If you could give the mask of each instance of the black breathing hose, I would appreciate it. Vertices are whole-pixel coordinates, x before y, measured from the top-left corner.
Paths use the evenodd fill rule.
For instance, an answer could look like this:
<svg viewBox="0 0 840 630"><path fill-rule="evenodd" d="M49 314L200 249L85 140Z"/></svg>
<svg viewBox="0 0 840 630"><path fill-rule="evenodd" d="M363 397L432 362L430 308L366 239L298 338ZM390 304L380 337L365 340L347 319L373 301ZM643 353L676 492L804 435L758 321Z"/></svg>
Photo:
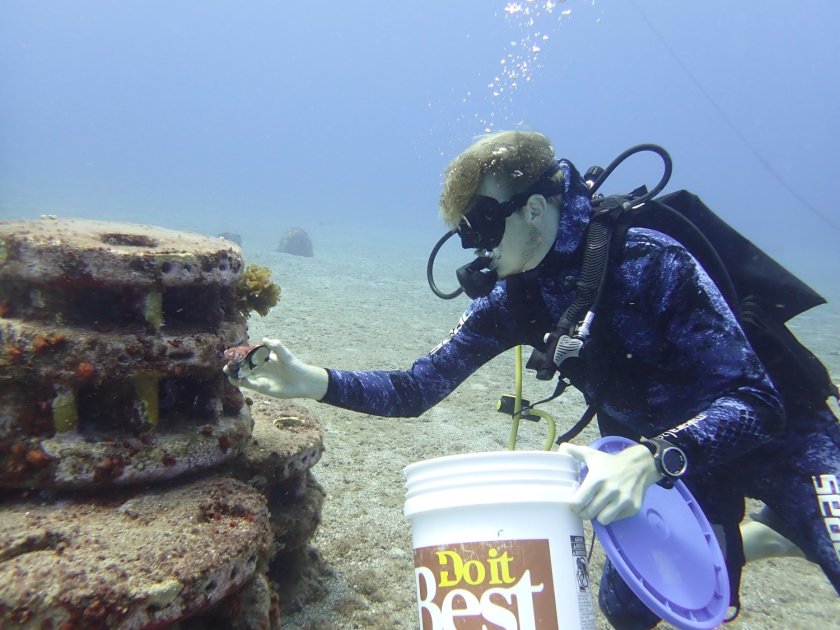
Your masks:
<svg viewBox="0 0 840 630"><path fill-rule="evenodd" d="M427 280L430 287L434 294L438 297L446 300L453 299L463 293L464 289L460 287L454 291L449 293L445 293L438 288L434 280L433 274L434 270L434 264L437 254L446 241L454 235L455 231L451 230L444 234L439 240L433 248L430 254L427 264Z"/></svg>
<svg viewBox="0 0 840 630"><path fill-rule="evenodd" d="M662 177L656 186L648 192L637 199L632 200L633 207L636 207L651 199L659 193L667 184L671 176L672 170L672 161L670 156L664 148L658 145L647 143L649 144L641 144L631 147L620 154L604 169L600 171L597 177L590 187L590 195L594 195L609 176L622 162L632 155L645 151L649 151L655 153L661 157L665 167Z"/></svg>

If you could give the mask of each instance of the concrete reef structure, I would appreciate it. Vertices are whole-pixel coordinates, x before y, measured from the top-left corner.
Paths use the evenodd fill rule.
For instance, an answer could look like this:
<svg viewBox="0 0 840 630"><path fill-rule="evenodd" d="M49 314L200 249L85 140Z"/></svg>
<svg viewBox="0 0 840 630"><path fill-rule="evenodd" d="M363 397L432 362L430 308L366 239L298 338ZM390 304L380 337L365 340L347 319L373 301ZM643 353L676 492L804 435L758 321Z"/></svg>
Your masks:
<svg viewBox="0 0 840 630"><path fill-rule="evenodd" d="M260 399L254 420L251 403L221 373L224 349L247 342L247 324L236 291L246 269L239 248L230 241L143 225L50 218L34 221L0 222L0 493L0 627L162 628L189 618L233 628L265 628L277 626L280 594L273 591L270 575L283 572L284 555L304 546L318 526L323 493L309 471L323 451L320 425L304 409Z"/></svg>
<svg viewBox="0 0 840 630"><path fill-rule="evenodd" d="M144 226L73 220L42 220L0 224L0 486L21 488L105 486L174 477L187 471L214 466L243 450L252 423L241 396L222 376L220 358L225 347L241 344L247 337L246 321L236 310L235 286L245 267L237 246L218 239Z"/></svg>

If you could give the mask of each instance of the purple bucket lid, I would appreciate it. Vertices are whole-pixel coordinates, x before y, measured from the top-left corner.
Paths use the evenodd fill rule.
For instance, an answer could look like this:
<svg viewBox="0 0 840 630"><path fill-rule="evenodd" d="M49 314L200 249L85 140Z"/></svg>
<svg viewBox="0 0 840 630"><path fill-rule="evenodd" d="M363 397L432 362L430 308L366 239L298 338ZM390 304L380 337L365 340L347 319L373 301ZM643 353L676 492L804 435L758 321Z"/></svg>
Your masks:
<svg viewBox="0 0 840 630"><path fill-rule="evenodd" d="M721 625L729 605L730 586L724 558L711 526L697 502L683 483L678 480L670 490L654 485L648 488L640 511L634 516L619 520L605 526L593 520L593 528L606 553L625 582L649 609L677 628L694 629L708 629ZM607 436L591 443L590 447L609 453L615 453L637 443L623 437Z"/></svg>

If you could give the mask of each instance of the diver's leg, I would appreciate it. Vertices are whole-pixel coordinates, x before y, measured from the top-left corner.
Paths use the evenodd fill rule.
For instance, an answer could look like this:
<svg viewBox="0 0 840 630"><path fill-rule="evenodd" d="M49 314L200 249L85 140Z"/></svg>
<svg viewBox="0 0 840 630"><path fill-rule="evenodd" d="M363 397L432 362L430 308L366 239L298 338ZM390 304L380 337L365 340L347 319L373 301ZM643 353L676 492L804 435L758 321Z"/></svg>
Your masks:
<svg viewBox="0 0 840 630"><path fill-rule="evenodd" d="M742 523L740 529L746 562L768 558L791 557L805 558L803 551L779 531L781 527L775 514L765 505L759 514L751 515L753 520Z"/></svg>
<svg viewBox="0 0 840 630"><path fill-rule="evenodd" d="M654 627L660 620L629 588L608 559L602 573L599 591L599 606L602 612L613 627L620 630L645 630Z"/></svg>
<svg viewBox="0 0 840 630"><path fill-rule="evenodd" d="M782 447L775 452L773 458L764 465L753 483L760 492L754 495L765 502L775 516L772 528L800 549L808 560L819 564L836 591L840 594L840 426L826 408L825 424L812 423L812 432L787 436Z"/></svg>

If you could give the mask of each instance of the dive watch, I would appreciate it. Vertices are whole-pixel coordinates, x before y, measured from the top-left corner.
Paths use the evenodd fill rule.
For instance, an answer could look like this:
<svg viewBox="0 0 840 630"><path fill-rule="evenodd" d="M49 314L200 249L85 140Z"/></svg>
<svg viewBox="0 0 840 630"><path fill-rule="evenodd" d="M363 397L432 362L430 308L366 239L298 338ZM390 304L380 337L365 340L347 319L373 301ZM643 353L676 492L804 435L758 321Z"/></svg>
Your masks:
<svg viewBox="0 0 840 630"><path fill-rule="evenodd" d="M660 438L642 438L640 443L649 449L653 456L656 467L658 471L662 476L661 480L656 483L665 488L672 488L675 482L686 472L687 466L687 458L683 450L664 439Z"/></svg>

